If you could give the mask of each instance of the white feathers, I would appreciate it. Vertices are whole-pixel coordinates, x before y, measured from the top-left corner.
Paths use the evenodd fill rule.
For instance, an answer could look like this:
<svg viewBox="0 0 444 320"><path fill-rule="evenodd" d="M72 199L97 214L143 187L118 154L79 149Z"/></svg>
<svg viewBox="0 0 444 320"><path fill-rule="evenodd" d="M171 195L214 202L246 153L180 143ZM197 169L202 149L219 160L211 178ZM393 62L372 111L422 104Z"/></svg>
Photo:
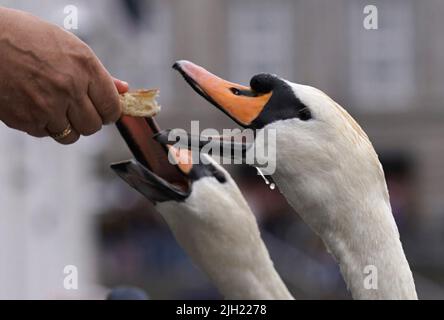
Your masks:
<svg viewBox="0 0 444 320"><path fill-rule="evenodd" d="M266 126L277 130L277 169L273 178L288 201L304 220L324 241L329 250L339 262L343 276L354 298L366 299L381 298L391 299L416 298L416 293L412 275L402 249L396 224L392 215L383 171L376 154L366 134L346 111L323 93L315 88L290 83L297 97L312 111L313 119L306 121L295 119L278 121ZM364 269L368 265L375 265L379 273L378 290L369 290L364 287L364 280L366 276Z"/></svg>
<svg viewBox="0 0 444 320"><path fill-rule="evenodd" d="M235 183L226 171L212 161L215 166L224 173L227 179L226 183L220 183L213 177L204 177L194 183L191 195L182 203L171 201L157 204L156 208L162 215L170 227L177 240L193 260L209 277L225 298L230 299L292 299L291 295L275 270L267 250L261 238L255 217L251 211Z"/></svg>
<svg viewBox="0 0 444 320"><path fill-rule="evenodd" d="M263 147L276 149L276 171L273 178L288 201L304 220L323 240L328 250L337 260L346 283L355 299L417 299L413 277L403 251L397 227L391 212L390 202L383 171L377 156L366 134L349 114L329 97L317 89L288 82L295 94L310 111L314 119L304 121L297 118L277 121L266 126L261 130L276 129L276 145ZM184 203L170 202L161 203L156 206L171 228L176 238L197 265L203 269L227 299L292 299L291 295L276 272L261 237L254 217L236 185L227 172L213 162L227 176L227 182L222 184L212 177L205 177L194 183L190 197ZM377 272L377 285L370 288L366 285L369 267ZM259 148L263 141L255 140L255 147Z"/></svg>

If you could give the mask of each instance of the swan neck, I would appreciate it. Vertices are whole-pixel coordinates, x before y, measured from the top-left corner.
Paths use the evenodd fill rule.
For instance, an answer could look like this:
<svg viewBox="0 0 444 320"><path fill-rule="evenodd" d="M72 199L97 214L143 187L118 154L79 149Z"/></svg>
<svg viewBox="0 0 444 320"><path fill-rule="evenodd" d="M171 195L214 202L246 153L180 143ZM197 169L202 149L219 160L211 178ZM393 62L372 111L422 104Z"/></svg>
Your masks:
<svg viewBox="0 0 444 320"><path fill-rule="evenodd" d="M338 262L345 281L355 299L417 299L413 276L403 250L396 224L393 218L390 206L383 203L364 208L357 208L346 215L353 217L359 217L359 222L351 218L349 225L345 224L341 227L328 230L321 236L329 250Z"/></svg>

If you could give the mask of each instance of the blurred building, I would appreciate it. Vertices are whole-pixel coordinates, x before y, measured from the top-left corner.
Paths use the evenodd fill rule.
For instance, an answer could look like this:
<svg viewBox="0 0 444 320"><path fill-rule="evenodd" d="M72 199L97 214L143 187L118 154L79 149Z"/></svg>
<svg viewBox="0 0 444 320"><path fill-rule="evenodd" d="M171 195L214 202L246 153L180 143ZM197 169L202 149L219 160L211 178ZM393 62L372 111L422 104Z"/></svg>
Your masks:
<svg viewBox="0 0 444 320"><path fill-rule="evenodd" d="M201 127L232 128L235 124L192 91L170 67L176 59L188 59L227 79L247 84L255 73L270 72L295 82L312 85L326 92L349 111L363 127L373 142L385 166L396 218L400 226L408 257L414 270L420 297L444 297L444 255L441 248L444 237L444 198L441 193L444 186L444 42L440 40L444 24L444 2L438 0L420 1L406 0L375 1L329 0L172 0L24 1L0 0L0 4L31 12L62 26L64 5L73 4L79 8L79 30L72 30L90 45L113 75L128 81L132 87L160 87L163 110L158 119L162 127L188 127L191 120L201 119ZM106 270L102 250L98 245L98 231L115 230L112 226L122 224L122 220L99 227L95 226L97 213L111 211L126 212L121 199L132 199L124 204L128 206L142 200L109 172L107 163L129 157L128 151L112 127L69 147L60 147L48 139L38 140L0 126L0 298L42 298L79 296L63 289L63 266L70 264L78 265L80 283L94 291ZM291 287L303 297L344 297L344 288L337 288L337 270L322 267L333 263L322 255L312 255L297 236L278 238L264 234L273 257L286 282L290 279L292 257L304 260L302 270L313 269L312 287L300 276L294 276ZM368 3L378 7L378 30L365 30L363 9ZM175 259L182 269L176 271L196 276L196 282L205 282L179 249ZM298 231L311 241L310 249L319 246L314 235L296 223L287 233ZM157 296L174 297L174 288L163 288ZM249 199L255 199L250 176L245 191ZM163 230L157 238L143 239L154 247L167 231ZM168 277L153 266L151 281L158 275ZM261 203L249 201L255 211L260 211ZM151 255L161 260L158 250ZM126 277L129 282L137 282L136 278ZM286 241L291 238L294 242L290 247ZM84 297L90 292L79 290ZM177 282L188 282L170 276ZM164 243L173 243L170 236Z"/></svg>

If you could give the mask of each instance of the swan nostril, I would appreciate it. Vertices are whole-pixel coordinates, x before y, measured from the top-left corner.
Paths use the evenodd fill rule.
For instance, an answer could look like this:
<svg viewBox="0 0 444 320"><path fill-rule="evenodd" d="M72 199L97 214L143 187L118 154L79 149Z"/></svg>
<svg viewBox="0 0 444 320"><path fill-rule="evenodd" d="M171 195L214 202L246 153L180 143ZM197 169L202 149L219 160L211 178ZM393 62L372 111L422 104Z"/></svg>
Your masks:
<svg viewBox="0 0 444 320"><path fill-rule="evenodd" d="M233 87L229 89L231 90L230 91L235 95L241 95L241 93L239 89Z"/></svg>

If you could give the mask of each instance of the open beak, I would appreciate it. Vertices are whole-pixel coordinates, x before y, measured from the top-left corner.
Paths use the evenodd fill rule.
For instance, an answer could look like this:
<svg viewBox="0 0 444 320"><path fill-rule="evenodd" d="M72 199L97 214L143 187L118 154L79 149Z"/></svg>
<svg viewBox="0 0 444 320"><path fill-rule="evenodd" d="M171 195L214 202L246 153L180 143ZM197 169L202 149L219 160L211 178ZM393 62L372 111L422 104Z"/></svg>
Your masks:
<svg viewBox="0 0 444 320"><path fill-rule="evenodd" d="M190 180L187 176L192 167L184 159L186 150L173 153L177 161L177 165L169 163L168 154L168 149L171 147L162 144L153 139L153 136L160 131L154 119L150 118L139 118L128 116L123 116L117 123L119 131L134 156L136 160L129 160L112 164L111 168L124 180L131 186L140 192L146 197L154 202L172 200L183 200L189 195L191 186Z"/></svg>
<svg viewBox="0 0 444 320"><path fill-rule="evenodd" d="M249 87L230 82L222 79L209 72L203 68L189 61L182 60L176 62L172 67L179 71L184 78L194 90L212 104L220 109L224 112L240 125L247 128L259 115L265 107L273 92L264 93L266 94L256 92Z"/></svg>

